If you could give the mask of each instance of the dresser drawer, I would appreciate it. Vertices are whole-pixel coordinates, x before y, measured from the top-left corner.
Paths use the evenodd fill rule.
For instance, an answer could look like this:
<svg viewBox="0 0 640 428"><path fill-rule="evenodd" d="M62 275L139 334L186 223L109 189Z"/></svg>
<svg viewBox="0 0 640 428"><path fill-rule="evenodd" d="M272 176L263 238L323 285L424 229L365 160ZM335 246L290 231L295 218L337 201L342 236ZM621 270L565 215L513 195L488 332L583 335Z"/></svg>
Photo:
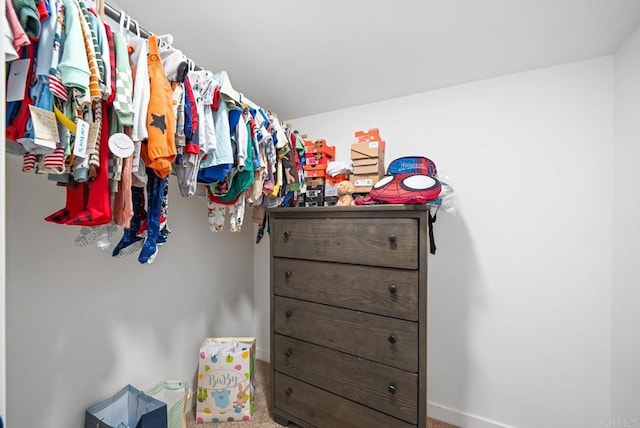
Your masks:
<svg viewBox="0 0 640 428"><path fill-rule="evenodd" d="M275 335L275 370L330 392L411 423L417 423L418 374L394 368L381 364L284 336Z"/></svg>
<svg viewBox="0 0 640 428"><path fill-rule="evenodd" d="M274 406L276 410L281 410L317 428L415 428L416 424L410 424L362 405L358 404L292 378L283 374L276 372L274 376Z"/></svg>
<svg viewBox="0 0 640 428"><path fill-rule="evenodd" d="M314 303L284 297L276 296L274 300L274 324L275 332L361 357L412 372L418 372L418 323Z"/></svg>
<svg viewBox="0 0 640 428"><path fill-rule="evenodd" d="M367 312L415 321L418 321L418 272L416 271L321 262L284 258L274 258L272 267L274 294Z"/></svg>
<svg viewBox="0 0 640 428"><path fill-rule="evenodd" d="M273 256L314 260L410 269L418 269L418 220L406 218L316 218L312 219L289 218L285 219L276 219L271 222L271 235Z"/></svg>

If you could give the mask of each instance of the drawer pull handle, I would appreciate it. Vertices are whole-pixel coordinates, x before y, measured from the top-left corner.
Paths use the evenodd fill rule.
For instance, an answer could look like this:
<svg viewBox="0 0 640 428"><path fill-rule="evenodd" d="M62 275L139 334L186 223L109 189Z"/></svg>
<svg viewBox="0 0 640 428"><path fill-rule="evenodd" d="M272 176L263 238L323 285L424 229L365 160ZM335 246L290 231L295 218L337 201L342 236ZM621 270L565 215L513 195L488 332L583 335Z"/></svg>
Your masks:
<svg viewBox="0 0 640 428"><path fill-rule="evenodd" d="M293 349L289 348L285 351L285 356L288 357L290 357L292 354L292 350Z"/></svg>
<svg viewBox="0 0 640 428"><path fill-rule="evenodd" d="M284 275L285 275L286 278L290 278L291 276L291 271L285 271Z"/></svg>
<svg viewBox="0 0 640 428"><path fill-rule="evenodd" d="M392 294L396 294L397 292L397 286L395 284L391 284L389 287L389 292Z"/></svg>
<svg viewBox="0 0 640 428"><path fill-rule="evenodd" d="M285 240L289 239L290 235L291 235L289 231L284 231L283 235L284 235Z"/></svg>
<svg viewBox="0 0 640 428"><path fill-rule="evenodd" d="M395 344L397 341L396 337L394 335L390 335L388 338L388 339L391 344Z"/></svg>
<svg viewBox="0 0 640 428"><path fill-rule="evenodd" d="M292 310L288 310L285 312L285 316L288 318L292 316L293 315L293 311Z"/></svg>
<svg viewBox="0 0 640 428"><path fill-rule="evenodd" d="M388 237L388 241L391 243L395 243L396 241L396 236L394 235L389 235Z"/></svg>
<svg viewBox="0 0 640 428"><path fill-rule="evenodd" d="M395 384L391 383L390 383L388 387L388 390L391 394L395 394L397 392L397 388Z"/></svg>
<svg viewBox="0 0 640 428"><path fill-rule="evenodd" d="M285 391L285 395L288 396L290 396L291 395L293 391L291 387L288 387Z"/></svg>

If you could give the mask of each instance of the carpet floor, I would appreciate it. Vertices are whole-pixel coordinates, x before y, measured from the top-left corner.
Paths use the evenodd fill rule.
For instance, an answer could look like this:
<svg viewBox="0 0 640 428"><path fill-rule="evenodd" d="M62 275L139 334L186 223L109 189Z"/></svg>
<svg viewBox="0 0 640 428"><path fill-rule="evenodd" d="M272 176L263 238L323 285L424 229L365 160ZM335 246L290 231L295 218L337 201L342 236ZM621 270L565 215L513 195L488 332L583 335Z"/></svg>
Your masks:
<svg viewBox="0 0 640 428"><path fill-rule="evenodd" d="M186 414L187 428L281 428L282 426L271 419L269 411L270 395L271 391L270 382L270 364L264 361L256 360L255 370L256 382L256 386L254 406L254 412L250 421L243 421L212 423L196 424L195 419L195 409ZM429 418L426 428L456 428L454 426L435 419ZM298 424L290 423L289 428L298 428Z"/></svg>

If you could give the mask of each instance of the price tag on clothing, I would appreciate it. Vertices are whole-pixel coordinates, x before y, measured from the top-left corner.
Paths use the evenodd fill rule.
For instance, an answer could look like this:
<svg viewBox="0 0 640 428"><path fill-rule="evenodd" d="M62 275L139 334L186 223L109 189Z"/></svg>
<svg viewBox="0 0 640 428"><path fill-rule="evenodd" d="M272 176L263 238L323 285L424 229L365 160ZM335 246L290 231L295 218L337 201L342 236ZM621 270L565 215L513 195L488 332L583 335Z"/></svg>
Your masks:
<svg viewBox="0 0 640 428"><path fill-rule="evenodd" d="M53 112L30 105L29 107L31 120L33 127L33 139L35 144L53 149L55 149L58 142L60 141L58 132L58 128L55 115Z"/></svg>
<svg viewBox="0 0 640 428"><path fill-rule="evenodd" d="M87 142L89 138L89 134L90 124L80 119L77 119L76 124L76 132L74 146L74 155L82 158L86 158L87 154Z"/></svg>
<svg viewBox="0 0 640 428"><path fill-rule="evenodd" d="M89 125L89 131L87 143L87 153L91 154L95 152L96 143L98 138L98 134L100 129L100 122L94 122Z"/></svg>
<svg viewBox="0 0 640 428"><path fill-rule="evenodd" d="M28 75L28 71L30 63L30 59L19 59L11 62L7 81L6 82L6 102L20 101L24 99Z"/></svg>
<svg viewBox="0 0 640 428"><path fill-rule="evenodd" d="M139 142L134 142L134 148L132 166L132 173L133 173L137 172L139 168L140 156L141 146L141 142L137 141Z"/></svg>

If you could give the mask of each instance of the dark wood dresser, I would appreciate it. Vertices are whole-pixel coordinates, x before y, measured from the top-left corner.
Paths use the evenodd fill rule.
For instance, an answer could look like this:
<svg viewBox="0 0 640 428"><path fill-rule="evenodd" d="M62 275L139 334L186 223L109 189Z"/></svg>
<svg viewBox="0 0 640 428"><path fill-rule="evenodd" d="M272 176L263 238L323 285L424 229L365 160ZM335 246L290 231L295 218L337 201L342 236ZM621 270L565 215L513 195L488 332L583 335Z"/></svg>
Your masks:
<svg viewBox="0 0 640 428"><path fill-rule="evenodd" d="M271 339L272 397L270 405L274 420L283 425L293 422L302 427L331 428L402 428L427 426L427 301L428 207L421 205L377 205L371 206L296 208L270 209L271 281Z"/></svg>

